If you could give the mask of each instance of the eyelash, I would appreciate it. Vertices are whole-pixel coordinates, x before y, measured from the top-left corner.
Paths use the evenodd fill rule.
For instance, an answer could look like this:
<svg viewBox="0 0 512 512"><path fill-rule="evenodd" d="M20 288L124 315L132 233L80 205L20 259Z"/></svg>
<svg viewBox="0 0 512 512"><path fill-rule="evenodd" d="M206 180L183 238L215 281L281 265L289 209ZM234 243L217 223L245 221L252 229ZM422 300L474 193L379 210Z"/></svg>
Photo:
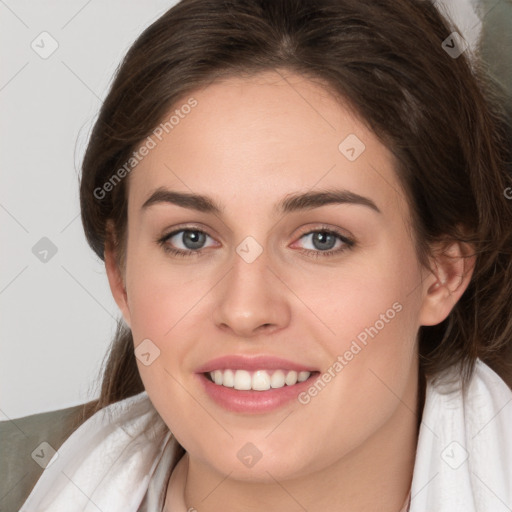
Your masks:
<svg viewBox="0 0 512 512"><path fill-rule="evenodd" d="M329 257L333 257L353 248L355 245L355 241L341 234L341 233L334 229L321 226L320 228L308 231L300 235L299 239L314 233L325 233L337 236L344 244L341 248L324 251L307 249L302 249L301 252L315 258ZM183 257L197 257L202 255L205 249L193 250L184 251L184 250L174 248L167 245L167 240L179 233L184 232L193 232L202 233L209 236L205 231L191 227L186 227L171 232L158 239L157 243L162 247L165 252L174 256Z"/></svg>

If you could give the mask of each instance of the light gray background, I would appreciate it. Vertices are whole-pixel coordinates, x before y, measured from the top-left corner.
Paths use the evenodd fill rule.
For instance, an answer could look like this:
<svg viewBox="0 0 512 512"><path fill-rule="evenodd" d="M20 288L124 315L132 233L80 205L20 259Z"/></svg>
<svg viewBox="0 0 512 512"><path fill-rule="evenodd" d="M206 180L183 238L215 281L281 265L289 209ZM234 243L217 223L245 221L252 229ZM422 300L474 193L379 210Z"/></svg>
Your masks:
<svg viewBox="0 0 512 512"><path fill-rule="evenodd" d="M104 355L114 332L118 309L111 296L103 265L86 243L79 215L78 190L78 173L88 135L117 66L126 51L141 31L176 2L168 1L75 0L31 1L0 1L0 63L0 142L0 226L1 261L0 270L0 391L0 420L71 406L97 397L99 389L95 382ZM58 42L59 47L48 59L42 59L31 47L31 43L44 30ZM55 255L43 264L32 252L32 247L43 237L49 238L58 249Z"/></svg>
<svg viewBox="0 0 512 512"><path fill-rule="evenodd" d="M79 215L78 190L78 174L88 135L117 66L126 51L143 29L176 2L159 0L72 0L48 1L0 0L0 54L2 63L0 78L0 169L1 175L0 200L1 245L0 292L1 327L0 336L0 421L79 404L96 398L99 393L98 371L115 330L115 320L120 314L110 292L103 264L86 244ZM445 0L469 43L475 44L480 27L479 20L470 8L471 0ZM42 263L31 250L42 237L47 237L57 248L57 253ZM50 48L51 40L39 34L46 31L58 42L58 49L45 60L30 47L33 41L43 50Z"/></svg>

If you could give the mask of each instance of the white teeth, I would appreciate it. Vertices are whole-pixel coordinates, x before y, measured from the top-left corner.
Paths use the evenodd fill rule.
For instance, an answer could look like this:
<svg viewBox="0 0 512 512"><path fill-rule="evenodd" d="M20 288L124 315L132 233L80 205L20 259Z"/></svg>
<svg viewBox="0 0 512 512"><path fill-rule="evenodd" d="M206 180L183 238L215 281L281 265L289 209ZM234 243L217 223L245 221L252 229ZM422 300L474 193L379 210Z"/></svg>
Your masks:
<svg viewBox="0 0 512 512"><path fill-rule="evenodd" d="M294 371L276 370L272 372L264 370L258 370L252 373L245 370L237 370L227 369L225 370L215 370L209 373L212 380L215 384L233 388L237 390L246 390L265 391L271 389L281 388L286 385L291 386L308 379L311 373L307 371L298 372Z"/></svg>
<svg viewBox="0 0 512 512"><path fill-rule="evenodd" d="M271 385L270 384L270 376L266 371L260 370L254 373L252 377L252 390L264 391L270 389Z"/></svg>
<svg viewBox="0 0 512 512"><path fill-rule="evenodd" d="M249 372L244 370L236 370L234 377L234 388L238 390L251 390L252 380L251 376Z"/></svg>
<svg viewBox="0 0 512 512"><path fill-rule="evenodd" d="M289 371L286 376L285 381L285 383L289 386L293 385L297 383L297 377L298 375L296 371Z"/></svg>
<svg viewBox="0 0 512 512"><path fill-rule="evenodd" d="M234 373L233 371L228 369L223 372L223 380L222 385L228 387L234 387Z"/></svg>
<svg viewBox="0 0 512 512"><path fill-rule="evenodd" d="M223 384L223 372L220 370L215 370L213 373L213 379L215 383L219 385Z"/></svg>
<svg viewBox="0 0 512 512"><path fill-rule="evenodd" d="M298 379L297 377L298 382L302 382L308 379L310 375L310 372L306 371L302 371L298 373Z"/></svg>
<svg viewBox="0 0 512 512"><path fill-rule="evenodd" d="M285 384L285 373L281 370L277 370L272 374L271 379L271 387L274 388L280 388L284 386Z"/></svg>

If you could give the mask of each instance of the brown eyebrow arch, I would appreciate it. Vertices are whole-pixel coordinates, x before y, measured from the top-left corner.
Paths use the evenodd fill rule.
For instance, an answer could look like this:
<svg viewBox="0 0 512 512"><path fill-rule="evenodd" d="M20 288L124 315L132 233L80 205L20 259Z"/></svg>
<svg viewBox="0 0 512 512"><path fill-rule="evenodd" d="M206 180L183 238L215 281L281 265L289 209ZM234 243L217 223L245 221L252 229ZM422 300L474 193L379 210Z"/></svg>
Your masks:
<svg viewBox="0 0 512 512"><path fill-rule="evenodd" d="M330 204L356 204L368 207L378 213L382 213L375 203L369 198L344 189L328 189L324 191L318 191L294 194L288 196L274 207L275 213L287 213L316 208ZM146 209L152 205L162 203L170 203L185 208L221 216L225 208L209 197L198 194L172 191L162 187L158 187L142 205L141 209Z"/></svg>

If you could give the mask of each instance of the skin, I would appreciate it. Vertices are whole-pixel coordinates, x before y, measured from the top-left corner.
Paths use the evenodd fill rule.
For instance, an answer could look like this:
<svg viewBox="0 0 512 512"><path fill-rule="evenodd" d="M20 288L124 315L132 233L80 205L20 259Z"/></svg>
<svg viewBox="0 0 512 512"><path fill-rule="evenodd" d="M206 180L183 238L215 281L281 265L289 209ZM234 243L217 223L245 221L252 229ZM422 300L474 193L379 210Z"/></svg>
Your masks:
<svg viewBox="0 0 512 512"><path fill-rule="evenodd" d="M187 452L173 473L165 502L168 509L184 511L192 507L200 512L246 510L371 511L398 512L406 497L411 483L417 439L418 405L418 372L417 335L420 325L434 325L444 320L468 285L473 267L464 264L465 247L456 242L445 248L453 258L435 257L435 273L419 265L411 236L409 207L394 171L393 155L361 120L322 86L298 75L271 71L249 78L227 78L193 94L199 104L139 163L129 176L127 257L125 269L116 266L113 245L106 246L105 262L112 293L134 335L135 348L148 337L161 352L149 367L137 360L144 386L157 411ZM397 301L403 308L306 406L295 400L273 412L258 415L225 411L205 394L194 375L196 367L225 354L271 354L326 371L364 329L372 325ZM288 194L339 187L372 199L382 213L358 204L333 204L277 216L272 207ZM163 202L141 210L141 205L158 186L210 196L225 207L221 217ZM190 225L207 233L202 256L178 257L166 253L156 240L176 228ZM333 256L314 258L303 250L322 252L307 233L327 225L354 240L356 245ZM367 147L353 163L338 150L338 145L350 134L355 134ZM250 235L264 248L260 256L248 264L235 250ZM236 454L249 441L263 454L253 467L245 467ZM185 250L191 247L180 233L166 244ZM345 245L337 239L334 249Z"/></svg>

